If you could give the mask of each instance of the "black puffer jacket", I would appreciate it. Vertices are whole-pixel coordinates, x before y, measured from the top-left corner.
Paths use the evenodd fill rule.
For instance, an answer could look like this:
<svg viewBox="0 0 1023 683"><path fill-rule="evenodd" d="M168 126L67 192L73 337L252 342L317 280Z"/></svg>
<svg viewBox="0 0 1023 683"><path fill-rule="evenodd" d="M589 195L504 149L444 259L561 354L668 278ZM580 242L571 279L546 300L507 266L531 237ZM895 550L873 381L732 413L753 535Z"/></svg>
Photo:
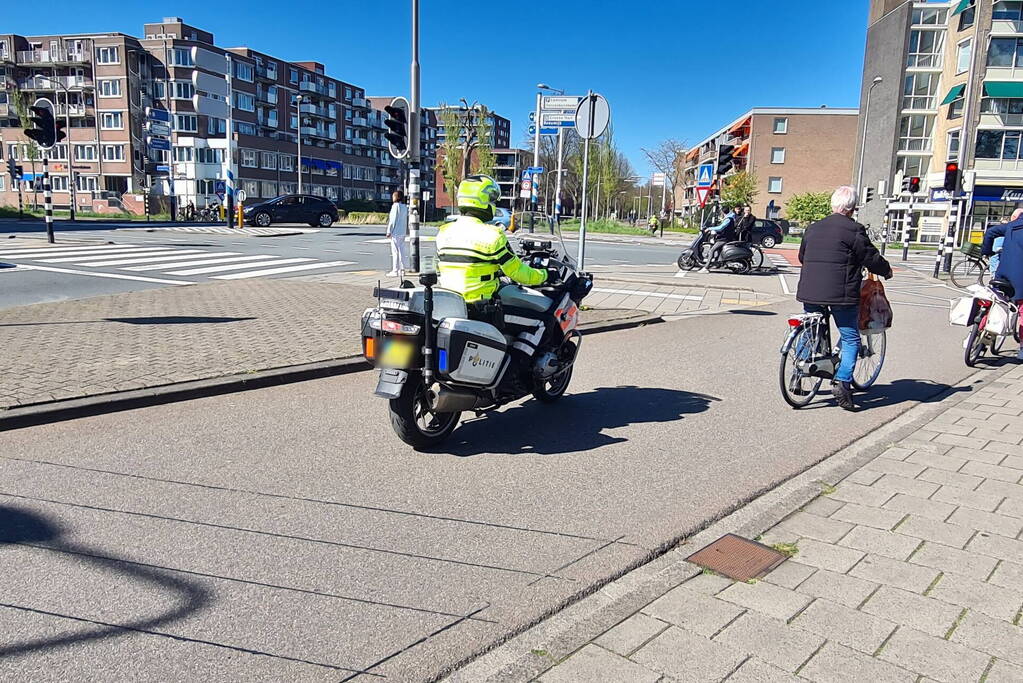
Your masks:
<svg viewBox="0 0 1023 683"><path fill-rule="evenodd" d="M843 306L858 305L862 276L861 269L865 268L872 273L886 278L892 275L891 266L870 241L864 226L841 214L834 214L810 226L804 235L799 252L802 269L796 297L799 302L822 305Z"/></svg>

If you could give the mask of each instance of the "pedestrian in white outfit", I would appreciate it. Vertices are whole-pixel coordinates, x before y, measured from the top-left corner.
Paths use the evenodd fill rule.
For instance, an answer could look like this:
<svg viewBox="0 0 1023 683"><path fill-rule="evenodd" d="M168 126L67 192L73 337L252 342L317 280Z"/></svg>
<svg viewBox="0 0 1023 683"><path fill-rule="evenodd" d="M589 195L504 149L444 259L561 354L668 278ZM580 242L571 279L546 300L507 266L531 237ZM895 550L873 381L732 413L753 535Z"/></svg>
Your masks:
<svg viewBox="0 0 1023 683"><path fill-rule="evenodd" d="M406 240L408 219L408 206L405 202L404 195L399 191L394 191L392 195L392 205L389 216L387 230L387 235L390 239L392 262L392 270L386 275L391 276L403 277L408 263L408 248Z"/></svg>

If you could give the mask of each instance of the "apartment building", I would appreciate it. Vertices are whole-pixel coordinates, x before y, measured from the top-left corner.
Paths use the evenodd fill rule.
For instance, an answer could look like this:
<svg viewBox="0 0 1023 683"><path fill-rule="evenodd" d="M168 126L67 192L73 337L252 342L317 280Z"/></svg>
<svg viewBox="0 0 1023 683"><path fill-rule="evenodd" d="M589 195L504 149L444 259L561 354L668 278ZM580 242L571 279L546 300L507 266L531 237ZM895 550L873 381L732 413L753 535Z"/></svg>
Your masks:
<svg viewBox="0 0 1023 683"><path fill-rule="evenodd" d="M512 211L519 199L520 179L521 172L532 165L532 152L527 150L511 148L498 148L493 150L495 158L494 168L492 175L501 187L501 196L498 206ZM445 188L443 173L443 151L438 149L435 176L435 181L438 192L436 204L437 209L450 213L455 210L455 206L450 195ZM477 159L475 149L471 156L474 166Z"/></svg>
<svg viewBox="0 0 1023 683"><path fill-rule="evenodd" d="M680 187L676 188L675 207L683 216L699 211L696 173L700 164L709 163L716 164L722 146L730 146L734 162L725 177L741 171L751 172L757 180L757 193L753 206L754 215L772 218L785 218L785 205L793 195L811 191L829 191L840 185L848 184L852 176L858 110L821 107L817 108L754 108L716 131L689 150L681 161L683 173ZM715 193L721 179L715 179Z"/></svg>
<svg viewBox="0 0 1023 683"><path fill-rule="evenodd" d="M1004 221L1023 198L1023 153L1019 150L1023 129L1023 2L1006 0L955 0L943 2L915 2L911 0L873 0L870 7L861 104L870 92L870 108L860 122L866 132L861 138L864 185L885 181L891 186L897 172L922 178L922 189L911 209L920 214L919 227L908 229L913 242L937 243L947 231L950 202L960 202L966 218L957 224L956 244L978 234L990 224ZM949 193L943 189L946 164L957 161L963 176L962 190ZM893 229L900 231L910 204L896 200L891 204ZM880 221L885 207L880 200L864 207L866 220Z"/></svg>
<svg viewBox="0 0 1023 683"><path fill-rule="evenodd" d="M507 149L511 147L511 124L510 120L499 115L492 111L488 111L487 120L489 131L489 144L494 149ZM461 111L459 107L445 106L431 108L439 122L444 111ZM440 126L438 132L438 143L442 145L446 137L444 127ZM460 138L464 140L464 131Z"/></svg>
<svg viewBox="0 0 1023 683"><path fill-rule="evenodd" d="M31 155L13 102L17 96L46 96L57 104L57 115L71 114L70 142L51 151L55 206L69 205L68 174L75 173L79 206L92 209L141 211L141 194L150 182L152 195L198 206L217 201L216 188L231 170L248 203L296 191L301 173L302 191L342 202L353 198L386 205L400 181L383 136L383 117L371 106L362 87L326 74L325 65L313 61L290 62L247 47L228 48L216 46L213 34L171 17L144 26L142 39L119 33L42 36L0 35L0 155L26 160ZM171 151L149 149L145 131L146 107L167 110L172 118ZM0 186L0 204L17 204L17 193L6 178Z"/></svg>
<svg viewBox="0 0 1023 683"><path fill-rule="evenodd" d="M436 197L435 171L438 136L438 125L436 112L424 107L421 111L420 126L420 183L424 204L428 214L435 205ZM407 163L403 160L392 159L388 153L380 162L386 171L382 170L381 183L386 179L396 186L395 189L407 187ZM374 129L381 137L386 148L387 141L382 137L388 130L384 122L388 117L384 109L395 98L392 96L371 96L367 98L372 108L371 121Z"/></svg>

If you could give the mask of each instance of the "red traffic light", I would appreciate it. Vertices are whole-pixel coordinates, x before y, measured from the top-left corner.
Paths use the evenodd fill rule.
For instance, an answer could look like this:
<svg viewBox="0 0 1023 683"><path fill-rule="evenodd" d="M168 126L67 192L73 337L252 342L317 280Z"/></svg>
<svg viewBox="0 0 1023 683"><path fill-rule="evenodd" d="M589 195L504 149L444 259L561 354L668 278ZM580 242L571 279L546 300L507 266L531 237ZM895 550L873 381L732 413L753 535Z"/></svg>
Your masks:
<svg viewBox="0 0 1023 683"><path fill-rule="evenodd" d="M951 163L946 164L946 173L953 172L957 172L959 168L958 163L954 162L949 162Z"/></svg>
<svg viewBox="0 0 1023 683"><path fill-rule="evenodd" d="M943 187L946 191L954 193L958 190L959 170L959 164L955 162L949 162L946 165Z"/></svg>
<svg viewBox="0 0 1023 683"><path fill-rule="evenodd" d="M909 181L909 190L911 193L915 193L919 191L921 184L921 177L911 177Z"/></svg>

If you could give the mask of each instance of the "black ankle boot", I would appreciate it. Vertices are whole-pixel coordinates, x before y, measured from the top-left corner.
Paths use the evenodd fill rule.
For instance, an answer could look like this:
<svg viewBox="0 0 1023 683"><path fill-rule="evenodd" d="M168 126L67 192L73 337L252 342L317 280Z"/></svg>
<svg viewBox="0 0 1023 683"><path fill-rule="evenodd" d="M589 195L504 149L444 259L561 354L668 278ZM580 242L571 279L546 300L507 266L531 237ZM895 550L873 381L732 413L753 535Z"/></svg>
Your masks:
<svg viewBox="0 0 1023 683"><path fill-rule="evenodd" d="M856 408L853 400L851 383L847 382L836 382L833 387L833 394L838 405L845 410L853 412Z"/></svg>

